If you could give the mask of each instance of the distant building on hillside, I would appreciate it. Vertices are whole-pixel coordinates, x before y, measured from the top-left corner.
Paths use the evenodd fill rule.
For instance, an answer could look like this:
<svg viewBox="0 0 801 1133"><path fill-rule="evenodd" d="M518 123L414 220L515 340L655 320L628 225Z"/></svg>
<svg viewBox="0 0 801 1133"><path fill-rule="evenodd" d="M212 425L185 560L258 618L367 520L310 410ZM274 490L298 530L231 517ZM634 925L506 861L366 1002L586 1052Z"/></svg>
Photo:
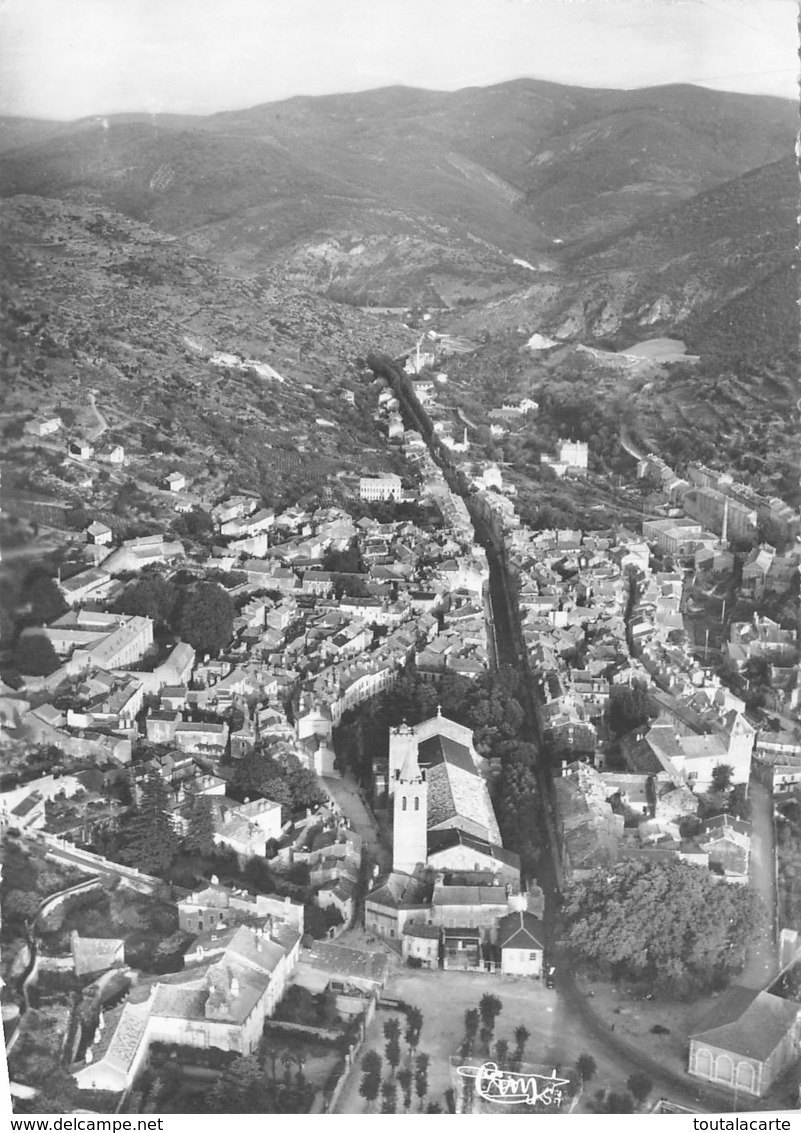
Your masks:
<svg viewBox="0 0 801 1133"><path fill-rule="evenodd" d="M38 418L27 423L24 427L24 431L32 435L39 437L44 437L55 434L62 426L62 421L60 417L56 416L48 418Z"/></svg>
<svg viewBox="0 0 801 1133"><path fill-rule="evenodd" d="M550 466L559 478L569 472L578 473L585 472L588 467L588 444L585 442L565 440L559 440L556 458L546 454L541 454L541 463Z"/></svg>
<svg viewBox="0 0 801 1133"><path fill-rule="evenodd" d="M360 498L368 502L385 501L400 501L402 492L402 486L400 477L394 474L385 474L380 476L370 477L361 477L359 487Z"/></svg>
<svg viewBox="0 0 801 1133"><path fill-rule="evenodd" d="M186 477L181 473L174 471L166 476L164 482L166 488L173 492L180 492L184 490L186 486Z"/></svg>

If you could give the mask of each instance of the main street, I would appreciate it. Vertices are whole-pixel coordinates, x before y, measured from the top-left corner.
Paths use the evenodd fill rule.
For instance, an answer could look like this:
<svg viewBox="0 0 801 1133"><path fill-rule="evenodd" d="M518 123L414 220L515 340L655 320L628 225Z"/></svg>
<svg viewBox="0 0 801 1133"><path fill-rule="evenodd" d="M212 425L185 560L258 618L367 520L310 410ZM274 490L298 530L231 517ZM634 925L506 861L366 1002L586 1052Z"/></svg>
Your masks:
<svg viewBox="0 0 801 1133"><path fill-rule="evenodd" d="M686 1074L674 1073L659 1061L615 1034L613 1026L595 1012L568 965L559 965L557 931L562 880L561 858L552 774L543 738L535 689L522 633L516 594L506 563L504 544L477 513L448 455L443 452L432 432L425 436L433 459L440 465L454 491L458 489L468 506L478 542L486 548L490 574L489 592L497 663L514 665L521 674L523 706L526 717L526 740L537 749L536 771L542 799L544 853L539 881L545 893L544 942L547 951L559 966L556 1001L550 1009L559 1015L563 1032L570 1035L571 1045L593 1053L600 1050L613 1062L623 1083L633 1070L643 1070L653 1082L656 1092L690 1108L710 1112L731 1112L738 1102L730 1093L698 1083ZM755 883L766 898L772 893L771 865L773 861L772 814L768 815L764 793L755 789L755 830L758 850L754 867ZM384 377L393 377L394 389L413 427L425 428L426 415L415 398L403 386L393 364L382 366ZM770 943L763 942L750 954L748 972L751 979L759 982L771 968ZM749 1098L749 1108L760 1108L760 1104Z"/></svg>

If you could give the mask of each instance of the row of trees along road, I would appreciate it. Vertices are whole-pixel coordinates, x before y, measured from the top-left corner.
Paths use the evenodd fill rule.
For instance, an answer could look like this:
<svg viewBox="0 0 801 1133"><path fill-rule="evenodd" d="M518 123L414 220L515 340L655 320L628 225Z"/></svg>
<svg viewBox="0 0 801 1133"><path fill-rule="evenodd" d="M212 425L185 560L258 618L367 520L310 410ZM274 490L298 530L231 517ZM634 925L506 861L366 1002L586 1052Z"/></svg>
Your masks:
<svg viewBox="0 0 801 1133"><path fill-rule="evenodd" d="M406 1114L412 1110L416 1094L419 1112L423 1112L428 1092L428 1070L431 1056L424 1052L418 1052L423 1024L423 1014L419 1009L412 1007L407 1009L403 1036L405 1051L402 1042L402 1028L399 1019L394 1016L385 1022L383 1029L385 1044L384 1053L389 1069L388 1078L383 1078L383 1059L376 1050L368 1050L362 1058L362 1075L359 1092L371 1112L380 1094L381 1098L381 1113L397 1113L399 1105ZM428 1113L441 1113L442 1109L437 1102L431 1102L424 1110Z"/></svg>

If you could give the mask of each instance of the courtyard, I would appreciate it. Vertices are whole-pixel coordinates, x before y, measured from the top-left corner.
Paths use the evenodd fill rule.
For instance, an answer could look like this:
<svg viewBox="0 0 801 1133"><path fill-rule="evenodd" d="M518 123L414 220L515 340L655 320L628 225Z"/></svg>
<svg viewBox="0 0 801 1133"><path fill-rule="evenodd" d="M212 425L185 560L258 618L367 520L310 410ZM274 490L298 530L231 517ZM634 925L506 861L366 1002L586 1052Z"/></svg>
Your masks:
<svg viewBox="0 0 801 1133"><path fill-rule="evenodd" d="M393 975L384 993L385 999L396 999L421 1010L424 1019L419 1050L430 1055L428 1102L437 1102L446 1110L444 1095L451 1084L449 1058L456 1054L464 1036L464 1016L466 1011L477 1006L482 996L487 993L497 996L502 1004L502 1010L496 1021L493 1040L506 1039L511 1050L515 1047L514 1030L522 1024L531 1033L525 1047L524 1061L565 1069L571 1068L579 1054L590 1053L597 1063L597 1073L590 1086L593 1091L608 1086L619 1089L625 1076L606 1054L601 1044L589 1045L580 1027L567 1014L554 991L546 989L540 981L482 973L442 971L422 972L404 969ZM362 1057L370 1049L384 1055L383 1024L395 1014L404 1029L405 1021L403 1014L381 1009L376 1012L355 1066L338 1101L335 1113L361 1113L366 1111L366 1103L359 1093ZM387 1078L388 1068L385 1062L383 1077Z"/></svg>

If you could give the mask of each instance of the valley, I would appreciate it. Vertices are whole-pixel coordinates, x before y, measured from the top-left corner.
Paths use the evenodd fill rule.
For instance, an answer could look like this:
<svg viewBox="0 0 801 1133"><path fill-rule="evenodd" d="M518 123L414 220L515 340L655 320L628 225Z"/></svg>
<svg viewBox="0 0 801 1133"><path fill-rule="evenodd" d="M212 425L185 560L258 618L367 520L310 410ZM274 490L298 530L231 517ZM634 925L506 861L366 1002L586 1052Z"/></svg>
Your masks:
<svg viewBox="0 0 801 1133"><path fill-rule="evenodd" d="M690 1112L783 1106L798 1099L798 990L775 975L800 957L796 925L801 769L801 523L796 108L785 100L677 85L616 91L523 79L447 92L401 87L287 100L207 115L130 113L63 122L0 120L0 484L0 855L3 859L3 1002L16 1105L86 1112L373 1112L467 1112L492 1103L458 1085L493 1058L504 1074L560 1073L559 1105L583 1113L656 1112L667 1097ZM733 997L745 1036L753 1009L781 1019L779 1068L745 1048L744 1071L711 1055L699 1019Z"/></svg>

